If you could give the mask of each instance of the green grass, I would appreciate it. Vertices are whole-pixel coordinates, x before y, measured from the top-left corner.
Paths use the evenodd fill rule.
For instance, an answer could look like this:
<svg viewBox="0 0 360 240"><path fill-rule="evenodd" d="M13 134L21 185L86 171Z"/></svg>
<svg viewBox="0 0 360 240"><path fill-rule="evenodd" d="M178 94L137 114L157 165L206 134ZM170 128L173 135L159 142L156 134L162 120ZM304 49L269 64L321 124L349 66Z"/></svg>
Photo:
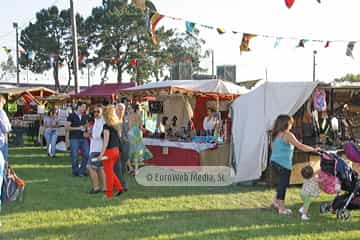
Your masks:
<svg viewBox="0 0 360 240"><path fill-rule="evenodd" d="M128 179L130 183L129 192L120 197L108 200L102 195L91 196L86 193L90 188L90 181L86 178L75 178L71 176L69 156L61 155L55 160L48 160L43 151L35 147L19 148L10 150L10 160L18 175L25 179L27 184L24 203L15 203L4 206L1 217L0 239L39 239L74 239L79 240L108 239L219 239L284 239L288 240L301 239L360 239L360 212L352 211L353 218L347 222L338 221L333 214L319 215L318 211L320 202L331 200L331 196L322 195L312 206L310 222L302 222L297 214L290 216L279 216L272 210L268 206L272 199L273 190L264 186L248 187L239 187L235 186L220 188L179 188L143 187L136 184L134 180ZM295 211L300 207L299 188L294 187L289 190L287 197L287 203Z"/></svg>

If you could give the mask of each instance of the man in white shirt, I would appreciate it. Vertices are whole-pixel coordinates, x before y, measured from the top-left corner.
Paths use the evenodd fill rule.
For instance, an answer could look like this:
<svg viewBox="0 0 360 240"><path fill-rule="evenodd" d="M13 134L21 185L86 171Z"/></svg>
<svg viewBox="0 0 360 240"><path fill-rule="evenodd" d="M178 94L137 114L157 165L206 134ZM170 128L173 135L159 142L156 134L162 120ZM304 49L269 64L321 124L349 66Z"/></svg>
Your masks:
<svg viewBox="0 0 360 240"><path fill-rule="evenodd" d="M7 162L8 162L8 134L11 130L11 125L7 115L3 108L6 103L6 100L4 96L0 95L0 151L2 152L4 160Z"/></svg>
<svg viewBox="0 0 360 240"><path fill-rule="evenodd" d="M100 160L95 162L91 160L95 158L101 153L102 147L103 142L102 137L103 126L105 122L102 116L102 105L97 105L94 109L93 114L94 112L94 123L92 128L89 134L90 140L90 149L89 156L90 154L90 159L87 166L92 184L92 188L89 192L89 194L94 194L99 193L106 190L106 181L102 163ZM102 185L100 188L100 178Z"/></svg>

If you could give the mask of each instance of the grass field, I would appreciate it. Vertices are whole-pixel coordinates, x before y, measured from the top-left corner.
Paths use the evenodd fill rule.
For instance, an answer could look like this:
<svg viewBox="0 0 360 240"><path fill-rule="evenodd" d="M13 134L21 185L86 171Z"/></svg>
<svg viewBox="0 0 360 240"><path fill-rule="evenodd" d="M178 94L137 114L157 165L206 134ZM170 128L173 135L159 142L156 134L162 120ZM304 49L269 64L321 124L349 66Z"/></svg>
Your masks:
<svg viewBox="0 0 360 240"><path fill-rule="evenodd" d="M35 147L10 149L10 160L18 175L26 180L27 185L24 203L16 203L4 206L0 217L3 225L0 229L0 240L33 239L67 239L82 240L105 239L216 239L284 239L288 240L301 239L353 239L360 240L360 212L353 211L351 220L347 222L338 221L335 216L330 214L324 215L319 215L319 205L321 201L330 200L330 196L323 195L312 205L310 222L302 222L297 214L290 216L280 216L268 207L273 195L273 190L264 186L248 187L235 186L219 188L179 188L143 187L136 184L134 180L128 179L130 183L129 192L119 197L107 201L102 194L94 196L86 194L90 187L89 178L75 178L71 176L69 156L61 155L55 160L48 160L43 151ZM294 213L300 207L299 188L291 188L288 193L287 200Z"/></svg>

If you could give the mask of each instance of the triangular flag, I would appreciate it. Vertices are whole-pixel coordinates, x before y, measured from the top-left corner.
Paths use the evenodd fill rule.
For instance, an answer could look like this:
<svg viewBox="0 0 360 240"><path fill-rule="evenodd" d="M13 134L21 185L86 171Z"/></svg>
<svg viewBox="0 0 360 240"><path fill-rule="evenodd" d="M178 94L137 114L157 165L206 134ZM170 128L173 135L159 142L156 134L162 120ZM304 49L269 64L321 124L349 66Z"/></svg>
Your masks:
<svg viewBox="0 0 360 240"><path fill-rule="evenodd" d="M296 0L285 0L285 2L286 6L290 9L291 8L295 1Z"/></svg>
<svg viewBox="0 0 360 240"><path fill-rule="evenodd" d="M321 0L317 0L318 3L321 3Z"/></svg>
<svg viewBox="0 0 360 240"><path fill-rule="evenodd" d="M11 52L11 49L10 49L5 46L3 46L3 49L7 55L8 54Z"/></svg>
<svg viewBox="0 0 360 240"><path fill-rule="evenodd" d="M245 51L251 51L250 47L249 49L249 44L251 39L257 36L257 35L245 33L243 35L242 41L240 47L240 53L244 52Z"/></svg>
<svg viewBox="0 0 360 240"><path fill-rule="evenodd" d="M309 40L301 39L296 47L298 48L302 47L300 48L304 48L305 47L305 43Z"/></svg>
<svg viewBox="0 0 360 240"><path fill-rule="evenodd" d="M324 44L324 48L326 48L330 47L330 41L326 41L325 46Z"/></svg>
<svg viewBox="0 0 360 240"><path fill-rule="evenodd" d="M186 28L186 32L188 33L192 33L194 31L195 23L187 21L185 23Z"/></svg>
<svg viewBox="0 0 360 240"><path fill-rule="evenodd" d="M281 37L277 37L275 43L274 44L274 48L276 48L280 45L280 41L283 39Z"/></svg>
<svg viewBox="0 0 360 240"><path fill-rule="evenodd" d="M164 16L159 14L159 13L151 11L150 9L147 9L146 14L146 26L147 30L149 33L151 37L154 44L157 44L156 32L155 31L156 27L159 22Z"/></svg>
<svg viewBox="0 0 360 240"><path fill-rule="evenodd" d="M137 65L137 59L131 59L129 63L131 66L136 67Z"/></svg>
<svg viewBox="0 0 360 240"><path fill-rule="evenodd" d="M352 53L356 42L352 41L348 43L346 51L346 56L348 56L352 58L354 58L353 55L353 53Z"/></svg>
<svg viewBox="0 0 360 240"><path fill-rule="evenodd" d="M223 28L218 28L216 29L219 34L224 34L225 33L225 29Z"/></svg>

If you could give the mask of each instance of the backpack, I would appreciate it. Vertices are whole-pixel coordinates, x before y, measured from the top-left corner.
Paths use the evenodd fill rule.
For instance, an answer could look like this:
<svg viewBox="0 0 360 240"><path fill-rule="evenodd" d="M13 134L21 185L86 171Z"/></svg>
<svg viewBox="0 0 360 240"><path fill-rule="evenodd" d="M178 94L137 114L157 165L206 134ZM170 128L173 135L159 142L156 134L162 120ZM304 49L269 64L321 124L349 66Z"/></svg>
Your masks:
<svg viewBox="0 0 360 240"><path fill-rule="evenodd" d="M23 199L23 193L25 188L25 184L24 180L23 180L17 176L14 170L9 166L8 167L4 169L4 174L2 187L1 192L1 202L3 203L7 203L18 200L22 201Z"/></svg>
<svg viewBox="0 0 360 240"><path fill-rule="evenodd" d="M324 90L320 89L316 89L314 92L313 97L313 103L314 109L321 112L326 111L327 106L326 99L326 94Z"/></svg>

